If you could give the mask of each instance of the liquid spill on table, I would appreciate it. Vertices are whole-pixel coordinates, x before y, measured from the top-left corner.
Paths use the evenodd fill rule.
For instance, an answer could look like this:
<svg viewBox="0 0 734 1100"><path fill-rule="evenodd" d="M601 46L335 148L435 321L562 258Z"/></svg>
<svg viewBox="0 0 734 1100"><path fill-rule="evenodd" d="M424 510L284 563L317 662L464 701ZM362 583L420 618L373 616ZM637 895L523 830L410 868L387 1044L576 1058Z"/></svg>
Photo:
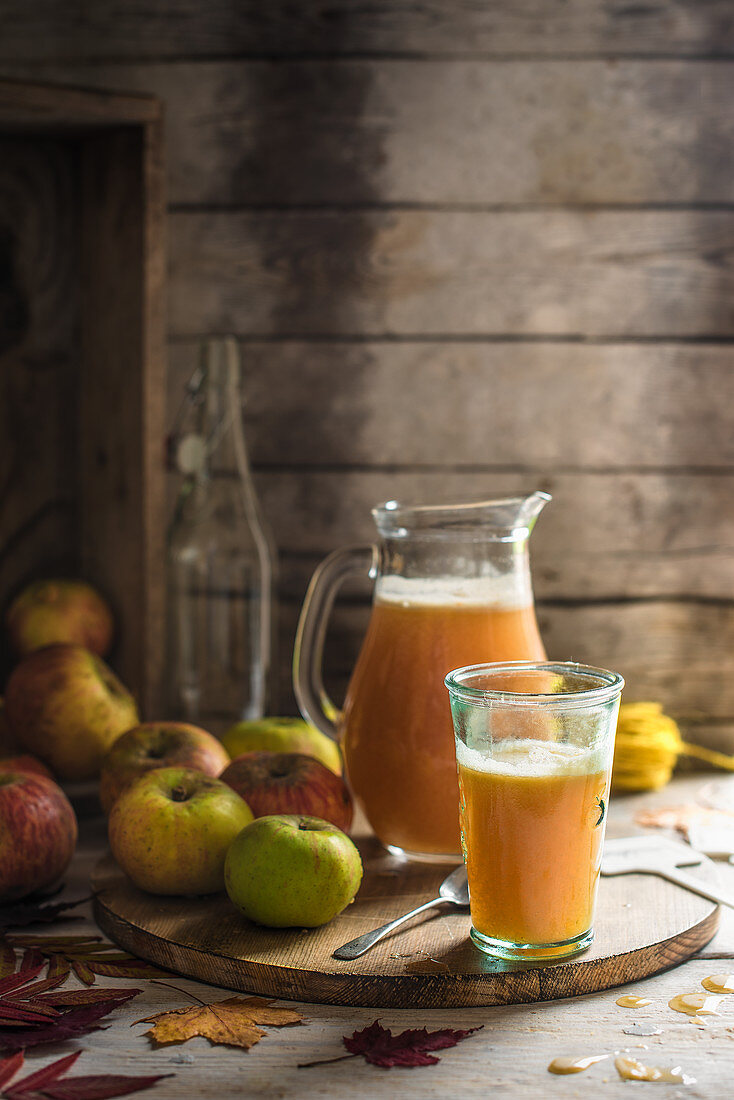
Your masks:
<svg viewBox="0 0 734 1100"><path fill-rule="evenodd" d="M621 1054L615 1058L615 1067L620 1077L625 1080L632 1080L653 1082L687 1084L695 1084L695 1078L685 1074L679 1065L671 1068L645 1065L635 1058Z"/></svg>
<svg viewBox="0 0 734 1100"><path fill-rule="evenodd" d="M712 993L719 994L727 994L734 993L734 974L720 974L716 975L712 975L703 979L701 983L705 989Z"/></svg>
<svg viewBox="0 0 734 1100"><path fill-rule="evenodd" d="M638 1008L647 1006L651 1004L651 1000L643 997L631 994L621 995L616 1001L616 1004L621 1007L632 1008Z"/></svg>
<svg viewBox="0 0 734 1100"><path fill-rule="evenodd" d="M692 993L688 994L678 994L669 1001L669 1007L675 1011L694 1017L713 1015L718 1015L717 1006L721 1003L719 998L702 993Z"/></svg>
<svg viewBox="0 0 734 1100"><path fill-rule="evenodd" d="M549 1072L558 1075L564 1075L580 1073L587 1069L592 1065L609 1058L607 1054L588 1056L574 1059L565 1057L558 1057L553 1059L547 1067Z"/></svg>

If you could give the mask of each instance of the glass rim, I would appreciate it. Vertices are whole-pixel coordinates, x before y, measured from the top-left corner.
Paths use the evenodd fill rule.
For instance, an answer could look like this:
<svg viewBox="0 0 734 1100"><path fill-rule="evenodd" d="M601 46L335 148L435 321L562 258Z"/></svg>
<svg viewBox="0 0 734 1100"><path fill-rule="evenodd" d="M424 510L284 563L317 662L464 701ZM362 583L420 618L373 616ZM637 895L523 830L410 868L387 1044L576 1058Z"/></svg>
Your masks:
<svg viewBox="0 0 734 1100"><path fill-rule="evenodd" d="M556 708L563 708L596 705L612 700L620 694L625 684L624 678L618 673L598 667L574 662L551 662L516 661L496 663L488 662L466 666L450 671L443 681L451 696L474 705L488 707L495 705ZM535 671L560 675L573 674L586 677L595 682L594 686L568 692L517 692L474 687L464 681L483 673L502 673Z"/></svg>

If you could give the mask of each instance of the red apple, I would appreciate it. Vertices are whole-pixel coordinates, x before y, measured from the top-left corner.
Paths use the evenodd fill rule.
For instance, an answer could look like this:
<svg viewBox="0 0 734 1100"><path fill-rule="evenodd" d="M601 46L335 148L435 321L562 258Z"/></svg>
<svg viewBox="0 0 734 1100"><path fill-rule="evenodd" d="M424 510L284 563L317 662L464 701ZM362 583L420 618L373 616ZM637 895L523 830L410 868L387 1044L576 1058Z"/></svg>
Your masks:
<svg viewBox="0 0 734 1100"><path fill-rule="evenodd" d="M265 752L250 752L236 758L219 776L245 799L256 817L283 814L299 814L324 819L346 832L351 825L353 814L352 799L343 779L315 758L299 753Z"/></svg>
<svg viewBox="0 0 734 1100"><path fill-rule="evenodd" d="M186 767L217 778L230 761L229 755L220 742L207 731L189 724L172 722L143 723L126 731L116 740L103 758L100 776L100 800L104 811L108 814L116 799L136 778L148 771L163 767Z"/></svg>
<svg viewBox="0 0 734 1100"><path fill-rule="evenodd" d="M193 895L213 893L223 889L225 856L229 845L242 829L254 819L245 801L220 780L186 768L162 768L144 773L122 793L112 807L108 824L109 843L115 859L137 887L150 893L169 895Z"/></svg>
<svg viewBox="0 0 734 1100"><path fill-rule="evenodd" d="M41 580L29 584L12 602L6 616L6 623L13 648L21 656L51 644L66 643L81 645L99 655L104 655L109 651L114 627L112 612L102 596L89 584L74 580Z"/></svg>
<svg viewBox="0 0 734 1100"><path fill-rule="evenodd" d="M232 903L250 920L269 927L317 927L328 922L352 901L361 884L363 869L359 852L349 837L326 821L304 816L273 815L259 818L242 830L230 846L225 863L225 887Z"/></svg>
<svg viewBox="0 0 734 1100"><path fill-rule="evenodd" d="M49 779L54 780L54 776L50 769L39 759L29 754L14 755L0 758L0 772L17 772L25 774L32 774L41 775Z"/></svg>
<svg viewBox="0 0 734 1100"><path fill-rule="evenodd" d="M45 761L60 778L67 780L84 780L98 776L103 754L121 734L139 722L135 701L100 657L77 645L59 644L38 650L25 657L14 669L8 682L5 699L8 718L20 746Z"/></svg>
<svg viewBox="0 0 734 1100"><path fill-rule="evenodd" d="M74 853L77 837L77 823L73 808L58 785L44 776L9 771L0 773L0 902L11 901L52 885L66 870Z"/></svg>

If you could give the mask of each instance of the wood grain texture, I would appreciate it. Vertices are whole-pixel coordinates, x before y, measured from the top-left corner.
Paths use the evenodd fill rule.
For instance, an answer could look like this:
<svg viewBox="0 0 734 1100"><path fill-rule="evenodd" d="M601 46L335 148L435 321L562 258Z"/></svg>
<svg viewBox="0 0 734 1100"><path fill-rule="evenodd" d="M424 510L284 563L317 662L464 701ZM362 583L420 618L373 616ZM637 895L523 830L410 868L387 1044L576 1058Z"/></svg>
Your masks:
<svg viewBox="0 0 734 1100"><path fill-rule="evenodd" d="M371 838L360 842L366 874L356 901L330 923L316 930L269 930L244 921L225 896L188 900L183 913L180 899L150 896L136 890L110 858L98 866L92 878L97 923L121 946L160 965L206 982L297 1000L382 1007L442 1008L473 1005L519 1004L587 993L644 977L674 966L695 953L711 939L718 925L718 907L652 876L628 876L600 881L595 943L585 955L549 966L533 967L487 959L468 940L469 916L455 911L399 930L356 961L344 962L331 958L333 949L435 896L446 869L396 864Z"/></svg>
<svg viewBox="0 0 734 1100"><path fill-rule="evenodd" d="M0 562L0 601L4 607L18 585L43 575L82 575L109 597L121 626L114 658L122 678L136 693L145 712L153 708L161 681L163 608L163 531L160 518L164 508L163 450L165 383L163 172L159 106L155 101L0 81L0 352L3 356L2 494L3 552Z"/></svg>
<svg viewBox="0 0 734 1100"><path fill-rule="evenodd" d="M466 468L468 474L486 466L489 477L515 467L518 479L567 470L692 473L734 469L734 442L730 412L734 397L731 347L714 345L527 343L468 341L394 342L374 340L326 342L293 340L280 342L242 341L245 428L252 461L259 470L286 466L306 472L313 467L381 467ZM169 349L168 422L172 427L188 379L198 363L198 341L176 340Z"/></svg>
<svg viewBox="0 0 734 1100"><path fill-rule="evenodd" d="M559 54L689 54L726 55L732 53L732 12L727 0L660 0L633 6L623 0L581 0L549 5L541 0L517 0L513 3L488 4L465 0L416 0L399 4L384 0L366 5L356 0L334 0L329 5L303 4L274 0L264 6L253 0L211 0L205 7L195 0L160 0L155 5L133 6L106 0L63 2L59 0L36 0L32 7L13 3L4 14L0 59L40 61L62 59L74 61L128 57L204 56L381 53L404 55L502 55L508 53Z"/></svg>
<svg viewBox="0 0 734 1100"><path fill-rule="evenodd" d="M33 141L3 134L0 110L0 532L0 614L21 587L41 572L74 572L78 566L76 470L77 440L74 429L77 396L76 329L79 322L78 245L79 210L74 184L76 167L74 155L65 144L51 137ZM0 645L0 675L4 681L11 662L3 630Z"/></svg>
<svg viewBox="0 0 734 1100"><path fill-rule="evenodd" d="M164 620L164 531L160 519L164 504L163 459L165 365L164 348L163 285L164 270L162 137L158 122L97 134L86 141L83 160L84 272L81 409L82 567L87 575L102 578L113 593L123 630L118 661L120 674L139 699L143 714L158 713L162 693Z"/></svg>
<svg viewBox="0 0 734 1100"><path fill-rule="evenodd" d="M447 471L429 472L394 470L364 471L345 470L261 472L258 479L261 499L282 550L296 554L323 554L344 544L377 541L370 508L389 499L416 503L485 500L544 488L554 498L539 521L530 544L536 594L541 598L614 600L667 596L728 598L734 589L734 520L729 505L734 487L734 474L546 472Z"/></svg>
<svg viewBox="0 0 734 1100"><path fill-rule="evenodd" d="M169 190L171 203L221 206L310 204L342 206L352 204L561 204L720 203L734 200L731 148L734 120L721 106L734 96L734 64L697 61L551 61L531 60L466 61L328 60L301 62L214 62L88 66L73 75L87 84L154 94L165 102L170 149ZM55 78L69 77L68 66L48 70Z"/></svg>
<svg viewBox="0 0 734 1100"><path fill-rule="evenodd" d="M171 218L171 329L178 336L218 331L257 335L467 336L516 334L524 336L673 337L733 336L734 330L734 276L726 258L734 243L734 212L566 211L487 213L394 211L314 211L174 213Z"/></svg>
<svg viewBox="0 0 734 1100"><path fill-rule="evenodd" d="M161 109L150 96L129 96L105 90L81 89L49 84L30 84L25 81L4 80L0 81L0 118L4 123L20 130L51 129L60 127L68 133L79 127L87 127L95 123L107 126L114 124L139 124L158 121Z"/></svg>

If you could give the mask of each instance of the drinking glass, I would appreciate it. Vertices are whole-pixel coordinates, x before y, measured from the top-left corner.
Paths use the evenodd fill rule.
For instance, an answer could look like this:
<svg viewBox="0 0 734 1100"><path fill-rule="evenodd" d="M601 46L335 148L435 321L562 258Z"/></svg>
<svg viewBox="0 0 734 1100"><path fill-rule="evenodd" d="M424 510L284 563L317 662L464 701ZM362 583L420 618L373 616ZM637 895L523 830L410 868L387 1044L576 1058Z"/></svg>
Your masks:
<svg viewBox="0 0 734 1100"><path fill-rule="evenodd" d="M624 679L614 672L574 663L514 662L474 665L454 670L444 679L450 695L459 779L461 842L469 883L473 941L484 953L506 959L554 959L578 953L589 946L593 938L593 917L601 862L617 716Z"/></svg>

